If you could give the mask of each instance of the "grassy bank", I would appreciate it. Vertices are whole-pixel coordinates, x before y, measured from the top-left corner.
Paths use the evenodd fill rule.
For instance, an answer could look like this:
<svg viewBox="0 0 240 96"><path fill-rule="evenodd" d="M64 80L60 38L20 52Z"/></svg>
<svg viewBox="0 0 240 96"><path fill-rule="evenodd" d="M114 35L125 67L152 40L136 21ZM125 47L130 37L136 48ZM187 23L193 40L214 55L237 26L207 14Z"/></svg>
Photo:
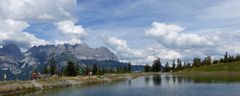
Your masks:
<svg viewBox="0 0 240 96"><path fill-rule="evenodd" d="M29 80L27 81L11 81L3 83L4 82L0 83L0 96L1 94L5 95L10 94L15 94L20 93L29 92L46 89L61 87L80 86L86 84L92 84L104 82L112 82L121 80L125 80L135 78L141 76L156 74L160 74L158 73L130 73L128 74L108 74L101 76L85 76L67 77L61 77L57 76L43 79L37 80L34 82Z"/></svg>
<svg viewBox="0 0 240 96"><path fill-rule="evenodd" d="M179 76L188 77L192 77L196 78L200 77L199 78L205 77L212 78L210 77L217 78L230 78L235 77L233 78L240 77L240 62L233 62L231 63L221 63L213 65L206 66L196 67L189 69L183 70L172 74L174 74Z"/></svg>
<svg viewBox="0 0 240 96"><path fill-rule="evenodd" d="M207 66L203 66L196 68L198 67L192 68L189 70L183 70L186 71L197 71L212 72L226 71L231 72L240 72L240 62L234 62L230 63L223 63L215 64Z"/></svg>

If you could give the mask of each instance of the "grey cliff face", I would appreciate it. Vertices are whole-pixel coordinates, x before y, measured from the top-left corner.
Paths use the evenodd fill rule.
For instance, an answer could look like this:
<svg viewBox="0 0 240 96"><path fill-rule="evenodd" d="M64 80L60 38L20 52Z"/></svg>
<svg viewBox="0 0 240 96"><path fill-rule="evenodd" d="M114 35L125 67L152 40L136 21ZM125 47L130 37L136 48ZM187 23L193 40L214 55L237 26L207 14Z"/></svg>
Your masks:
<svg viewBox="0 0 240 96"><path fill-rule="evenodd" d="M86 44L82 44L72 45L68 44L58 45L53 45L35 46L31 48L27 51L25 53L21 53L20 48L17 46L13 44L7 44L9 45L4 45L0 50L0 71L3 70L8 70L12 72L14 74L19 74L25 69L30 69L33 65L36 66L43 66L48 63L49 60L54 57L59 65L61 66L65 66L68 59L69 60L74 60L77 62L83 60L89 60L106 61L110 61L119 62L117 56L108 49L104 47L96 48L91 48Z"/></svg>

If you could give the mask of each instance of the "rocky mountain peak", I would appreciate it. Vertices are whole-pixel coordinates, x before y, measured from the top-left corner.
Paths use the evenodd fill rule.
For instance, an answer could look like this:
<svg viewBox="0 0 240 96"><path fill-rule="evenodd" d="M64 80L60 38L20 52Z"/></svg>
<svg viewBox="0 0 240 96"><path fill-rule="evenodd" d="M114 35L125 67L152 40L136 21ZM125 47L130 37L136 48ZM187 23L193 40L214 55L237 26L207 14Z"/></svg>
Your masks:
<svg viewBox="0 0 240 96"><path fill-rule="evenodd" d="M2 54L6 54L11 55L15 57L20 58L22 57L22 54L20 49L17 45L13 44L5 44L7 45L2 45L4 46L0 49L0 53Z"/></svg>

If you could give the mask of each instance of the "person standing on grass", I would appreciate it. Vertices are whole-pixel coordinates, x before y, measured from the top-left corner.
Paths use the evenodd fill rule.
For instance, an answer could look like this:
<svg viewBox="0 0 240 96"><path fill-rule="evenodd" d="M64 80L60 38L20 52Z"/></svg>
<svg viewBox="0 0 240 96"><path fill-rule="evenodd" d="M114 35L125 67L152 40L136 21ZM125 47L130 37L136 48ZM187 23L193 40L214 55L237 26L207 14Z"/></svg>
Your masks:
<svg viewBox="0 0 240 96"><path fill-rule="evenodd" d="M32 76L33 81L34 83L37 78L37 73L35 72L33 72L32 75Z"/></svg>
<svg viewBox="0 0 240 96"><path fill-rule="evenodd" d="M5 74L4 73L3 78L3 79L5 83L7 79L7 75Z"/></svg>

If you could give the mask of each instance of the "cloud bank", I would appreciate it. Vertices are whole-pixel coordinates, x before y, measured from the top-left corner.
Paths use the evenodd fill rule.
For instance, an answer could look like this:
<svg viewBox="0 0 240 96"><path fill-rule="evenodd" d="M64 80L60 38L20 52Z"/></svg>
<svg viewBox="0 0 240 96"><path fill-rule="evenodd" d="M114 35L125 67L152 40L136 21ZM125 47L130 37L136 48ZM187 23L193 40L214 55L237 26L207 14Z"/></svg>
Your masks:
<svg viewBox="0 0 240 96"><path fill-rule="evenodd" d="M1 4L0 5L0 15L1 13L0 20L1 21L0 28L0 35L1 33L0 40L1 44L10 43L14 43L21 47L22 48L26 49L32 46L36 46L41 45L57 43L61 42L68 43L74 43L72 44L81 43L82 37L83 39L86 34L82 25L76 25L75 22L75 18L73 14L72 14L74 11L77 5L75 0L22 0L0 0ZM50 41L39 38L30 32L23 31L28 28L32 26L31 23L51 23L55 25L57 30L62 36L63 37L67 36L69 38L58 38L61 40Z"/></svg>
<svg viewBox="0 0 240 96"><path fill-rule="evenodd" d="M168 25L164 23L154 22L153 23L151 28L146 30L145 32L147 36L151 37L157 40L158 42L166 47L174 48L181 48L198 47L209 46L213 45L213 43L219 38L215 36L213 37L215 38L209 37L205 36L207 35L202 35L202 36L198 34L184 32L184 28L180 26L176 25Z"/></svg>

